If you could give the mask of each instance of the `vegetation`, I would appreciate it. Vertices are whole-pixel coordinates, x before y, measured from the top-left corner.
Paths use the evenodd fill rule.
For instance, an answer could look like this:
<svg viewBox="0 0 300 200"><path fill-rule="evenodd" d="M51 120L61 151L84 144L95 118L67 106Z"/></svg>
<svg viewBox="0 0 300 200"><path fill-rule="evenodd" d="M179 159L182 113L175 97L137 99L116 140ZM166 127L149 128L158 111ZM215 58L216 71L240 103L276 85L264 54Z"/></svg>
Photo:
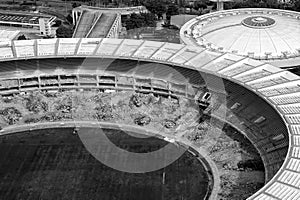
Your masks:
<svg viewBox="0 0 300 200"><path fill-rule="evenodd" d="M73 32L74 31L73 28L69 27L71 26L68 27L64 25L61 25L61 27L60 25L56 31L56 34L57 38L72 38Z"/></svg>
<svg viewBox="0 0 300 200"><path fill-rule="evenodd" d="M275 0L245 0L247 1L232 2L228 2L224 4L224 8L227 9L247 8L266 8L285 9L297 11L300 11L300 7L297 7L298 4L300 4L300 0L291 1L288 3L280 3L279 1Z"/></svg>
<svg viewBox="0 0 300 200"><path fill-rule="evenodd" d="M179 13L179 8L178 6L174 4L170 4L167 8L166 14L166 18L169 24L170 22L171 16L176 15L180 14Z"/></svg>
<svg viewBox="0 0 300 200"><path fill-rule="evenodd" d="M17 40L27 40L26 36L23 34L19 36L18 36Z"/></svg>
<svg viewBox="0 0 300 200"><path fill-rule="evenodd" d="M140 28L143 27L155 27L156 25L156 18L154 14L150 13L143 13L137 14L133 13L127 18L126 18L123 22L127 30Z"/></svg>
<svg viewBox="0 0 300 200"><path fill-rule="evenodd" d="M160 1L152 0L147 0L149 1L145 1L143 4L151 13L155 14L158 18L159 19L161 19L166 12L167 11L167 7L166 3L161 0Z"/></svg>

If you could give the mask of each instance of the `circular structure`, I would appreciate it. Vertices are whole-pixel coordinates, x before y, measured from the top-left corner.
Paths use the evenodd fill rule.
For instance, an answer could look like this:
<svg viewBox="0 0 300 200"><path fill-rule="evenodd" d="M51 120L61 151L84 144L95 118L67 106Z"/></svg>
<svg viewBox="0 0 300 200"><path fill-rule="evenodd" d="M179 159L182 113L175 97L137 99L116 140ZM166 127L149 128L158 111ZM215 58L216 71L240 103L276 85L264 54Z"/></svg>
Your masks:
<svg viewBox="0 0 300 200"><path fill-rule="evenodd" d="M182 42L188 44L214 49L225 52L231 52L236 54L250 57L255 59L262 60L272 63L277 66L282 67L290 67L292 63L299 59L300 55L300 13L292 11L281 10L260 8L249 8L245 9L238 9L222 11L206 14L195 18L186 23L181 29L180 33Z"/></svg>
<svg viewBox="0 0 300 200"><path fill-rule="evenodd" d="M227 115L223 117L214 112L215 117L227 122L244 134L258 150L264 163L266 174L266 185L247 199L300 199L300 193L299 187L300 175L300 80L298 76L277 67L248 58L230 53L223 53L189 45L164 43L150 41L89 38L75 39L58 39L15 41L11 43L2 44L0 48L1 54L0 92L1 96L10 96L16 93L24 93L28 91L40 90L97 89L112 91L127 90L139 90L162 94L169 96L178 96L189 97L190 93L187 83L178 78L174 72L165 71L168 67L180 72L184 77L188 77L193 86L203 85L203 80L194 74L198 71L204 73L208 80L213 80L209 89L213 91L223 91L216 82L221 78L224 84L225 90ZM219 189L216 175L213 174L215 186L211 194L211 199L215 199ZM3 127L1 134L17 131L18 125ZM158 69L157 73L153 73L153 68ZM19 127L22 131L25 127Z"/></svg>
<svg viewBox="0 0 300 200"><path fill-rule="evenodd" d="M275 25L275 20L269 17L261 16L256 16L252 17L249 17L245 18L242 22L243 25L251 28L268 28L274 25Z"/></svg>

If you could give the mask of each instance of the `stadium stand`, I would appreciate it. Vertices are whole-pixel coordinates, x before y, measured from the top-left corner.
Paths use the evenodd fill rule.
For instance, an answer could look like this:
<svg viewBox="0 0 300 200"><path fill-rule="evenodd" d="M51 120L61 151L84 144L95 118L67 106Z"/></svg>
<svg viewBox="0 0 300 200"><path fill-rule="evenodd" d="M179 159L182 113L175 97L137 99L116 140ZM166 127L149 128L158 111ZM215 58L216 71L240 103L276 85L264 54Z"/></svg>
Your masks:
<svg viewBox="0 0 300 200"><path fill-rule="evenodd" d="M158 93L170 96L184 96L192 99L191 91L206 86L211 90L221 90L216 83L207 85L207 81L216 82L216 77L220 77L224 85L228 111L225 120L243 131L258 150L263 160L266 171L266 185L250 197L249 200L288 199L300 199L299 185L300 175L300 86L299 77L289 72L268 64L248 58L243 58L230 53L217 52L198 47L147 41L140 41L109 39L85 39L74 38L68 39L17 41L0 46L0 65L0 95L6 95L33 90L56 90L74 88L122 90L133 90Z"/></svg>

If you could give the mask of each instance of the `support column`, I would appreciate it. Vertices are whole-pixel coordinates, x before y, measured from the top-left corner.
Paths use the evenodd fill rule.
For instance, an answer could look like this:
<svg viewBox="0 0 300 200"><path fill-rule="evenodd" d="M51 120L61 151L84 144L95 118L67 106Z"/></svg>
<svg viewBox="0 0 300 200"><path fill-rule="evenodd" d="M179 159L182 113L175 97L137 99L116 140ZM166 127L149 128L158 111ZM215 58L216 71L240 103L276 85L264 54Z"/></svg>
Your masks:
<svg viewBox="0 0 300 200"><path fill-rule="evenodd" d="M224 2L220 1L217 1L217 11L225 10L224 9Z"/></svg>
<svg viewBox="0 0 300 200"><path fill-rule="evenodd" d="M73 9L72 12L73 25L75 25L75 20L76 22L75 17L75 13Z"/></svg>

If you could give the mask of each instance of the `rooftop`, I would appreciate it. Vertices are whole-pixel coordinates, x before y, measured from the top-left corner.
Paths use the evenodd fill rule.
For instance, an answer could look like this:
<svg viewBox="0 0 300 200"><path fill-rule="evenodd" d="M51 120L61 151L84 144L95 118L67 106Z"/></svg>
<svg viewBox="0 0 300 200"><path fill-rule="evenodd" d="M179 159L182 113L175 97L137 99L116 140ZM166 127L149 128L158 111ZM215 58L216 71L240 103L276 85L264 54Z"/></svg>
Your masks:
<svg viewBox="0 0 300 200"><path fill-rule="evenodd" d="M183 26L181 30L181 39L186 43L217 49L221 51L232 52L239 55L249 56L256 59L265 60L283 59L292 58L300 56L300 13L290 11L262 8L264 9L241 9L229 10L211 13L192 19Z"/></svg>

